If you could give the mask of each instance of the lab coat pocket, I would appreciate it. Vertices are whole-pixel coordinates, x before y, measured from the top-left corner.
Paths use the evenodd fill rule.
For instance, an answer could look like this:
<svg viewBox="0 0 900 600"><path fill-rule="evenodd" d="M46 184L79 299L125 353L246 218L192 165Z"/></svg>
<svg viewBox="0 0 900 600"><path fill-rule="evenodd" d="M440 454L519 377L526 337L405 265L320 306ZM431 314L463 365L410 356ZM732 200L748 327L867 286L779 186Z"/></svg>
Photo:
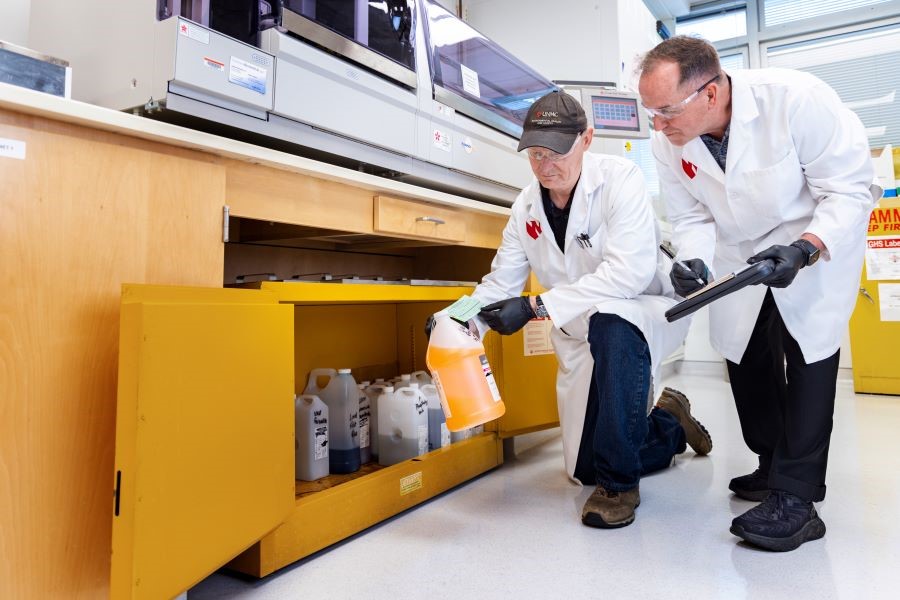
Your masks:
<svg viewBox="0 0 900 600"><path fill-rule="evenodd" d="M783 157L769 166L761 169L749 170L743 173L742 186L745 192L738 195L737 203L732 208L742 229L749 239L756 239L765 235L783 223L786 216L785 212L798 197L805 183L804 175L795 150L792 146Z"/></svg>

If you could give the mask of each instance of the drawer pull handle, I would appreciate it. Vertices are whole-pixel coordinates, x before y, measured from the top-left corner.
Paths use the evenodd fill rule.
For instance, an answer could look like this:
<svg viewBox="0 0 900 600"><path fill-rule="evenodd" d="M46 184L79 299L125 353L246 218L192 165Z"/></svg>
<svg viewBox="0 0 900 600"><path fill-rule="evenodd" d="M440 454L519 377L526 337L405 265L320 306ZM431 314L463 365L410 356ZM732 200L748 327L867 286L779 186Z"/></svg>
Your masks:
<svg viewBox="0 0 900 600"><path fill-rule="evenodd" d="M444 220L434 217L425 216L423 217L417 217L416 220L418 222L430 222L439 225L445 224Z"/></svg>

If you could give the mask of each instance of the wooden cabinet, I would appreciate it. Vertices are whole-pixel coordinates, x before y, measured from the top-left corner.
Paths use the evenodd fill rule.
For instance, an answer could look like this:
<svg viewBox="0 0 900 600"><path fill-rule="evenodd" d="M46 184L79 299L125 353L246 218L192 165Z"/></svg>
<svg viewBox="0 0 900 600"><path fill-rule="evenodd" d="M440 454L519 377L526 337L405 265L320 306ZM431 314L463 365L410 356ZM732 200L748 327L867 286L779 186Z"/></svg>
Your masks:
<svg viewBox="0 0 900 600"><path fill-rule="evenodd" d="M514 339L489 336L486 342L512 420L493 423L483 435L405 463L330 482L324 490L297 489L292 472L292 398L311 366L351 366L363 375L420 368L424 350L423 317L450 302L467 289L284 283L255 285L255 289L222 289L240 274L274 272L282 279L317 271L475 280L487 271L508 211L266 150L165 124L0 85L0 137L25 143L25 159L0 157L0 273L9 286L0 297L0 364L4 419L0 419L0 524L0 597L157 598L176 595L230 560L232 568L262 576L502 463L501 437L552 423L554 357L524 358ZM376 196L452 212L464 226L446 239L395 229L376 231ZM350 323L363 323L371 334L375 322L389 342L380 346L348 339ZM334 344L329 322L344 328Z"/></svg>
<svg viewBox="0 0 900 600"><path fill-rule="evenodd" d="M374 199L374 230L380 233L427 240L458 243L466 241L466 214L462 211L455 211L425 203L376 195Z"/></svg>

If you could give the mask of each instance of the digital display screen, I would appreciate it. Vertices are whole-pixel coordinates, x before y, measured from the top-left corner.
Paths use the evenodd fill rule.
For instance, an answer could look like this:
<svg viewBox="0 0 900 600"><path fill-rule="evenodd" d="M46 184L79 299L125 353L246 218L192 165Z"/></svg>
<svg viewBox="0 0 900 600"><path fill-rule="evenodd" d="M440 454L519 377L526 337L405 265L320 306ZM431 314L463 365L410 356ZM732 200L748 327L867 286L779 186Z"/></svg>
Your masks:
<svg viewBox="0 0 900 600"><path fill-rule="evenodd" d="M637 99L591 95L591 101L594 130L611 130L640 132Z"/></svg>

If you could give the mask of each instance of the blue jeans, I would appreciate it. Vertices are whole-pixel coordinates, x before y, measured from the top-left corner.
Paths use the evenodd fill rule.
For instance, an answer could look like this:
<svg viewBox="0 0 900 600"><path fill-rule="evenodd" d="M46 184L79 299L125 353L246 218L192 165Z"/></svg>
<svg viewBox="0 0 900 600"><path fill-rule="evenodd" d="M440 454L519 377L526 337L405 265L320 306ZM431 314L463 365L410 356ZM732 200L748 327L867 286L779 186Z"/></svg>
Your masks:
<svg viewBox="0 0 900 600"><path fill-rule="evenodd" d="M626 491L638 485L641 476L668 467L673 456L686 450L684 430L674 416L655 407L648 416L646 411L651 381L651 364L649 347L639 329L617 315L598 313L590 318L588 340L594 364L581 442L574 475L586 485L598 484L610 491Z"/></svg>

